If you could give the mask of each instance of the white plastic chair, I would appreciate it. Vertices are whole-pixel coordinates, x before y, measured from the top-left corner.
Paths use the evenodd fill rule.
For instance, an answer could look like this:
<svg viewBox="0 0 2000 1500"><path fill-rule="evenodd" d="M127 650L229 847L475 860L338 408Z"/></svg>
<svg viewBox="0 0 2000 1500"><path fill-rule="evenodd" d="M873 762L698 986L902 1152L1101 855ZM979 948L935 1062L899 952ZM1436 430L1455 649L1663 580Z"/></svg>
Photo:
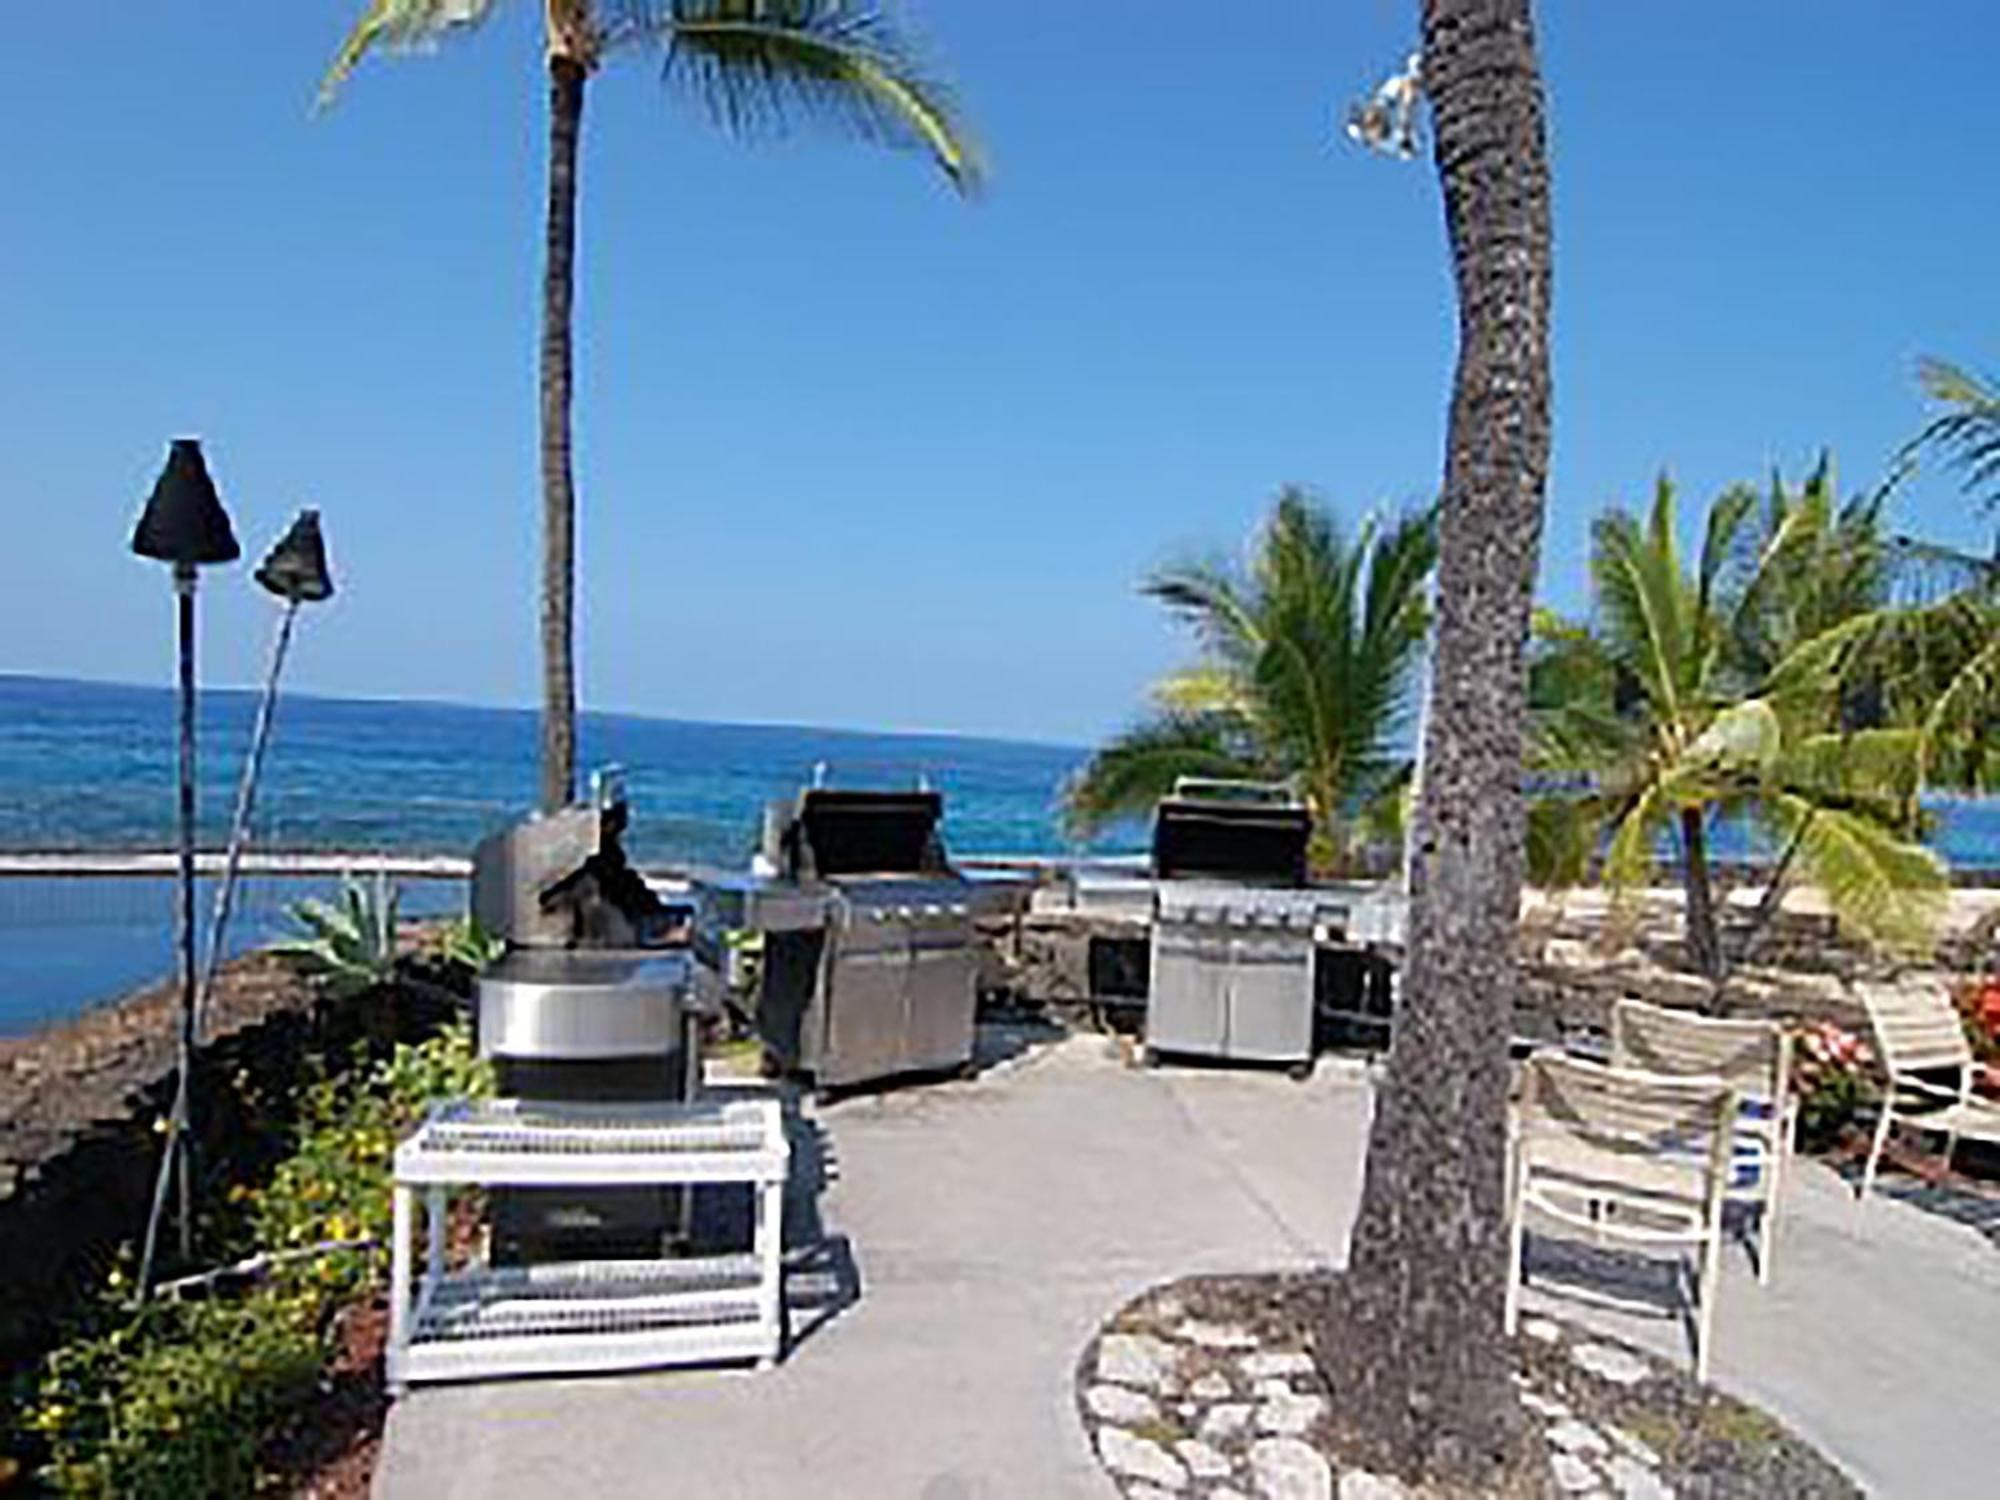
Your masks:
<svg viewBox="0 0 2000 1500"><path fill-rule="evenodd" d="M1789 1087L1792 1041L1784 1027L1773 1021L1711 1018L1635 1000L1621 1000L1614 1005L1611 1018L1611 1065L1616 1068L1718 1080L1735 1090L1740 1100L1732 1137L1731 1177L1725 1195L1732 1201L1755 1204L1758 1210L1755 1260L1758 1282L1768 1283L1774 1258L1781 1192L1795 1137L1797 1106Z"/></svg>
<svg viewBox="0 0 2000 1500"><path fill-rule="evenodd" d="M1738 1100L1735 1091L1716 1079L1676 1078L1613 1068L1547 1051L1528 1057L1511 1129L1509 1186L1510 1240L1504 1326L1511 1335L1518 1328L1520 1292L1525 1280L1525 1220L1530 1208L1599 1240L1622 1240L1641 1247L1686 1246L1699 1249L1695 1375L1706 1381L1719 1276L1723 1213Z"/></svg>
<svg viewBox="0 0 2000 1500"><path fill-rule="evenodd" d="M1942 1160L1947 1171L1959 1140L1966 1137L2000 1145L2000 1106L1973 1094L1976 1061L1957 1012L1943 986L1935 981L1909 977L1890 983L1859 983L1854 987L1869 1016L1887 1081L1859 1196L1864 1203L1873 1187L1881 1156L1894 1125L1902 1124L1946 1136Z"/></svg>

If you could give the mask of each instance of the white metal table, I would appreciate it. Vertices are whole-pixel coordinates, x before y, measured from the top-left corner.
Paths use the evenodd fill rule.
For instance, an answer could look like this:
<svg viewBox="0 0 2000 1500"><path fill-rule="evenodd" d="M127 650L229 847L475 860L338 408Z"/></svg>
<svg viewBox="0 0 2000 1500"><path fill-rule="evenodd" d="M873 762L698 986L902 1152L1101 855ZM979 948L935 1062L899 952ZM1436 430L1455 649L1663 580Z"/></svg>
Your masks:
<svg viewBox="0 0 2000 1500"><path fill-rule="evenodd" d="M777 1100L622 1105L458 1100L439 1106L395 1152L390 1323L385 1373L393 1393L414 1382L746 1360L768 1368L782 1349L782 1203L790 1153ZM688 1186L749 1184L755 1203L752 1245L742 1253L652 1260L593 1260L447 1271L442 1260L447 1188L454 1186ZM424 1196L427 1250L421 1281L414 1276L412 1243L418 1191Z"/></svg>

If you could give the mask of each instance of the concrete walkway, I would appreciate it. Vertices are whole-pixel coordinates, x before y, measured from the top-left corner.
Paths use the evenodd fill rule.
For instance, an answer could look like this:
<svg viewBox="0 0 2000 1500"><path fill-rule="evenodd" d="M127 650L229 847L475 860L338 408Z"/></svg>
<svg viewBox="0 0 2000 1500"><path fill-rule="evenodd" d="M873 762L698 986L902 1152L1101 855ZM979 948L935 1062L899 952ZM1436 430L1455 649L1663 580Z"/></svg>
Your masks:
<svg viewBox="0 0 2000 1500"><path fill-rule="evenodd" d="M1369 1094L1361 1069L1330 1060L1303 1086L1278 1075L1213 1069L1125 1070L1094 1037L1034 1049L967 1082L921 1087L838 1102L803 1121L786 1237L796 1247L794 1349L770 1374L705 1371L420 1388L393 1409L377 1479L378 1496L427 1497L529 1494L729 1500L797 1495L962 1500L1112 1495L1083 1440L1070 1389L1074 1359L1103 1317L1148 1284L1192 1272L1296 1267L1341 1257L1358 1194ZM1717 1378L1783 1413L1883 1495L1987 1495L2000 1464L2000 1433L1990 1419L2000 1361L2000 1251L1980 1232L1896 1202L1875 1202L1861 1223L1829 1171L1800 1172L1774 1286L1758 1289L1734 1254L1719 1319ZM1588 1313L1668 1352L1683 1349L1669 1318ZM1543 1291L1551 1309L1574 1317L1586 1309Z"/></svg>

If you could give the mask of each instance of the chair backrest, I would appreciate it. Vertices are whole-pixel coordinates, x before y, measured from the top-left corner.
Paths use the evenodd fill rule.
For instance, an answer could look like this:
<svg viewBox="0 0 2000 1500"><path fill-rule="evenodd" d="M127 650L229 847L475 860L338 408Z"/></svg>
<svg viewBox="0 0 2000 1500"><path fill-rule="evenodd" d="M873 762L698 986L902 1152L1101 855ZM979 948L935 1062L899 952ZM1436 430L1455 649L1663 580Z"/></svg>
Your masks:
<svg viewBox="0 0 2000 1500"><path fill-rule="evenodd" d="M1594 1146L1639 1156L1706 1157L1716 1174L1726 1169L1738 1106L1737 1093L1716 1078L1675 1077L1612 1067L1547 1050L1526 1059L1517 1120L1522 1138L1562 1134L1577 1137Z"/></svg>
<svg viewBox="0 0 2000 1500"><path fill-rule="evenodd" d="M1867 1010L1884 1066L1892 1076L1950 1068L1969 1069L1974 1059L1959 1016L1944 986L1935 981L1908 977L1886 983L1857 982L1854 989Z"/></svg>
<svg viewBox="0 0 2000 1500"><path fill-rule="evenodd" d="M1711 1018L1635 1000L1619 1000L1612 1009L1611 1066L1669 1075L1718 1079L1735 1090L1743 1100L1774 1105L1785 1101L1792 1039L1776 1021Z"/></svg>

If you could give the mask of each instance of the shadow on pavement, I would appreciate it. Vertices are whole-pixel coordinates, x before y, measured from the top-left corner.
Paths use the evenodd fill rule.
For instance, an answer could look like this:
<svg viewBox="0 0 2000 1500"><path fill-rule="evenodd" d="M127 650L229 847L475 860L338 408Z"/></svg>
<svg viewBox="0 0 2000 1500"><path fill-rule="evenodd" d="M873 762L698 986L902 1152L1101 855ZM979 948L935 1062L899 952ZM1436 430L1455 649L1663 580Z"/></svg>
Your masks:
<svg viewBox="0 0 2000 1500"><path fill-rule="evenodd" d="M791 1155L784 1198L783 1231L787 1358L805 1340L860 1300L862 1285L849 1237L828 1230L820 1210L820 1199L839 1175L838 1161L826 1128L802 1111L800 1090L789 1081L735 1080L709 1083L705 1092L712 1098L778 1098ZM701 1189L696 1194L691 1230L692 1248L700 1253L722 1253L745 1245L753 1232L754 1200L748 1186L727 1185Z"/></svg>

